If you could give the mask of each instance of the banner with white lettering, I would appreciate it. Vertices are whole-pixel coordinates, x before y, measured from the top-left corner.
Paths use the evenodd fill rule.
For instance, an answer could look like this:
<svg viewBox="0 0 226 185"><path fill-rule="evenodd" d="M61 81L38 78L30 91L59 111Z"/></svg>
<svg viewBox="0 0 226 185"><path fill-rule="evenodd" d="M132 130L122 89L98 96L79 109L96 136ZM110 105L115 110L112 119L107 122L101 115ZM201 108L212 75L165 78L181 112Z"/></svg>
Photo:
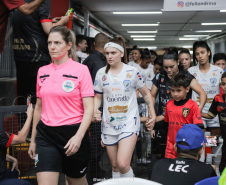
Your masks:
<svg viewBox="0 0 226 185"><path fill-rule="evenodd" d="M226 9L226 0L183 0L185 1L177 0L164 0L164 7L163 11L200 11L217 10L221 10Z"/></svg>

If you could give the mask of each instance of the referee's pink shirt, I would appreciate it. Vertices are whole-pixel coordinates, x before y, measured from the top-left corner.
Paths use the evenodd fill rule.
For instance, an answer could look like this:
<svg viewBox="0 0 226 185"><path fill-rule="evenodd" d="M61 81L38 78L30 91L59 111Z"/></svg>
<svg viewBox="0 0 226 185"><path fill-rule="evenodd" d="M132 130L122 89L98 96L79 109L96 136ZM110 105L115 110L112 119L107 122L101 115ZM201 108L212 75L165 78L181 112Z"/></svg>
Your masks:
<svg viewBox="0 0 226 185"><path fill-rule="evenodd" d="M92 80L87 66L86 66L74 61L70 58L66 63L60 65L56 65L52 63L46 66L41 67L38 72L37 79L37 97L41 98L42 102L42 108L41 119L45 125L50 126L55 126L70 125L74 124L81 123L83 118L84 110L82 98L87 97L94 97L94 92Z"/></svg>

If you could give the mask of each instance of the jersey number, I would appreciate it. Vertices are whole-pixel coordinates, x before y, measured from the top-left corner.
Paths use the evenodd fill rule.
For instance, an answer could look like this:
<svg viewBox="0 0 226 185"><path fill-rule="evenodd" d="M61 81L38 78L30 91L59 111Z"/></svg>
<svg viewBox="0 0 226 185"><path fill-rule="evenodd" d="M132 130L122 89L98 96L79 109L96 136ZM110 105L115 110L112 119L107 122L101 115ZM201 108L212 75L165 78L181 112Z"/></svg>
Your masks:
<svg viewBox="0 0 226 185"><path fill-rule="evenodd" d="M137 117L134 117L135 121L135 125L136 125L137 119Z"/></svg>

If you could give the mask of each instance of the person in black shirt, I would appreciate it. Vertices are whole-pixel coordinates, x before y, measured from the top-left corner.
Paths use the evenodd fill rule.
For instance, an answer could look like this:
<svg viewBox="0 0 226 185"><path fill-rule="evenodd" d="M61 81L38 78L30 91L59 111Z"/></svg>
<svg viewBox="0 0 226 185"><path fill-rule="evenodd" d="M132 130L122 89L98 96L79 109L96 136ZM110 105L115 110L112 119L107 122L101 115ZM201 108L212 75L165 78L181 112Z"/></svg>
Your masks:
<svg viewBox="0 0 226 185"><path fill-rule="evenodd" d="M16 64L17 76L17 95L21 96L26 98L28 94L34 96L36 95L36 84L37 72L39 68L50 63L51 59L49 55L47 42L48 34L50 30L53 26L66 24L69 20L69 16L64 16L58 19L59 21L56 23L52 23L50 14L49 9L46 3L43 3L37 10L30 15L26 16L16 9L14 9L13 14L12 22L13 30L13 39L14 59ZM25 99L18 98L18 105L25 104ZM33 2L33 0L25 0L25 3ZM32 103L36 103L36 98L32 98Z"/></svg>
<svg viewBox="0 0 226 185"><path fill-rule="evenodd" d="M203 151L203 145L207 142L203 130L196 125L192 124L185 124L178 132L176 138L176 142L174 146L175 149L178 154L178 158L174 159L162 159L156 162L153 168L153 171L151 176L151 180L166 185L193 185L198 182L202 180L207 178L216 176L215 167L208 164L205 164L199 161L200 158Z"/></svg>
<svg viewBox="0 0 226 185"><path fill-rule="evenodd" d="M84 60L83 64L87 66L90 72L92 79L92 80L94 84L96 74L99 69L107 65L107 61L105 55L104 49L104 45L108 42L108 37L102 33L98 33L95 37L95 41L94 46L95 44L95 50Z"/></svg>
<svg viewBox="0 0 226 185"><path fill-rule="evenodd" d="M20 144L25 142L30 129L30 128L33 112L32 104L31 103L28 107L27 112L27 119L23 127L19 133L18 135L10 134L6 132L2 131L0 131L0 184L3 185L13 184L20 185L30 185L30 183L26 181L18 179L18 171L19 173L18 166L18 161L13 157L7 154L7 148L11 145ZM9 162L13 162L13 166L12 169L7 169L7 161Z"/></svg>
<svg viewBox="0 0 226 185"><path fill-rule="evenodd" d="M103 149L100 143L101 139L101 125L99 122L95 123L94 122L90 125L91 145L92 149L90 164L90 174L91 178L101 178L104 172L101 168L99 164L100 161L103 154ZM94 83L97 71L101 68L107 65L107 61L105 55L104 47L105 45L108 41L108 37L102 33L98 33L95 37L95 44L94 42L95 50L84 60L83 64L87 66L90 72L92 79L93 83Z"/></svg>

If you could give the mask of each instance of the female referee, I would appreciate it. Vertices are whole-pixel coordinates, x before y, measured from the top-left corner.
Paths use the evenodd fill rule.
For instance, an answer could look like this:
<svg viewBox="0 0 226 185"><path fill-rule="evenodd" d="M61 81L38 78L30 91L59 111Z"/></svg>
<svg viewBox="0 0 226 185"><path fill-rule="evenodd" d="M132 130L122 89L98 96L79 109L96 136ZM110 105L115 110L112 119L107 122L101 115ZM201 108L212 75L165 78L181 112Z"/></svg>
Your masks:
<svg viewBox="0 0 226 185"><path fill-rule="evenodd" d="M29 150L29 154L35 161L37 180L39 185L57 185L60 171L64 173L69 184L87 185L86 176L87 169L90 156L90 148L89 135L87 131L92 119L94 106L93 99L94 93L92 80L87 67L75 61L75 38L73 32L62 26L56 26L51 29L48 38L48 47L50 55L53 60L52 63L39 69L37 77L37 101L34 113L32 136Z"/></svg>

